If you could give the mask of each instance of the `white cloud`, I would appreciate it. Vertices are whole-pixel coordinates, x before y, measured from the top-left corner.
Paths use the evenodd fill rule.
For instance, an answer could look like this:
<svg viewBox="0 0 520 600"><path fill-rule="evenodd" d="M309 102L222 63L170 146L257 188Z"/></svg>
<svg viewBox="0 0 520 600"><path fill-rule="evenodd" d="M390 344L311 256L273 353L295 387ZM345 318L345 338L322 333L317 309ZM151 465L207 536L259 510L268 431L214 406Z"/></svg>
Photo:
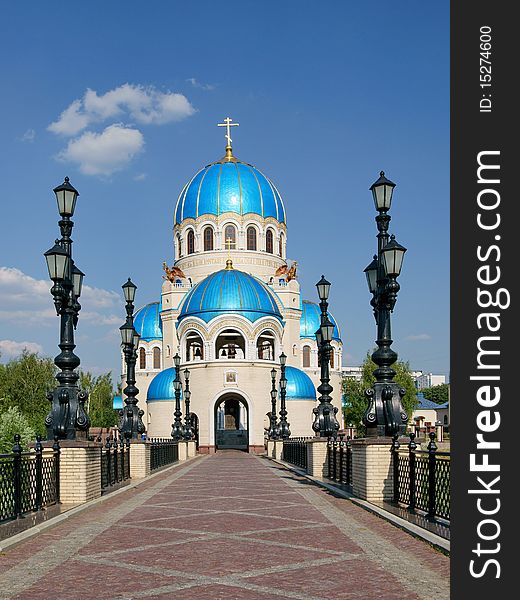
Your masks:
<svg viewBox="0 0 520 600"><path fill-rule="evenodd" d="M405 339L409 341L420 341L432 339L430 335L425 333L420 333L422 334L418 334L408 335Z"/></svg>
<svg viewBox="0 0 520 600"><path fill-rule="evenodd" d="M182 120L194 114L195 109L184 95L168 91L163 93L152 86L145 86L126 83L99 96L95 90L87 89L83 98L74 100L67 109L62 112L58 120L48 125L48 130L54 133L69 136L75 135L93 123L97 123L116 118L120 120L125 116L141 124L155 124L159 125Z"/></svg>
<svg viewBox="0 0 520 600"><path fill-rule="evenodd" d="M30 143L34 142L36 135L36 133L34 129L30 128L25 131L25 133L19 138L21 142L26 142Z"/></svg>
<svg viewBox="0 0 520 600"><path fill-rule="evenodd" d="M147 174L145 173L142 173L138 174L133 177L134 181L143 181L147 178Z"/></svg>
<svg viewBox="0 0 520 600"><path fill-rule="evenodd" d="M108 176L115 172L124 168L144 147L144 137L139 130L126 127L120 124L115 124L107 127L100 133L88 131L79 137L69 142L66 148L59 153L58 159L78 164L81 172L87 175L101 175Z"/></svg>
<svg viewBox="0 0 520 600"><path fill-rule="evenodd" d="M69 136L78 133L89 125L89 116L82 111L82 100L74 100L68 108L63 111L57 121L50 124L47 129L56 134L60 134Z"/></svg>
<svg viewBox="0 0 520 600"><path fill-rule="evenodd" d="M38 280L25 274L21 270L10 267L0 267L0 317L0 321L30 325L34 324L47 325L57 318L50 290L52 282L43 280ZM84 284L80 301L83 309L80 313L80 320L84 319L99 325L113 325L123 321L124 317L122 308L123 302L121 297L115 292L85 285ZM107 315L102 312L108 310L112 311L121 307L121 316L117 318L112 314Z"/></svg>
<svg viewBox="0 0 520 600"><path fill-rule="evenodd" d="M84 321L93 322L99 325L122 325L125 319L123 313L120 315L102 315L98 312L86 312L82 310L80 314L80 318Z"/></svg>
<svg viewBox="0 0 520 600"><path fill-rule="evenodd" d="M188 78L186 81L190 83L193 87L204 90L205 91L210 91L214 90L216 86L212 84L205 84L201 83L194 78Z"/></svg>
<svg viewBox="0 0 520 600"><path fill-rule="evenodd" d="M42 346L38 343L25 341L21 342L17 342L12 340L0 340L0 355L6 355L11 357L20 355L25 349L30 352L38 353L42 354L43 350Z"/></svg>

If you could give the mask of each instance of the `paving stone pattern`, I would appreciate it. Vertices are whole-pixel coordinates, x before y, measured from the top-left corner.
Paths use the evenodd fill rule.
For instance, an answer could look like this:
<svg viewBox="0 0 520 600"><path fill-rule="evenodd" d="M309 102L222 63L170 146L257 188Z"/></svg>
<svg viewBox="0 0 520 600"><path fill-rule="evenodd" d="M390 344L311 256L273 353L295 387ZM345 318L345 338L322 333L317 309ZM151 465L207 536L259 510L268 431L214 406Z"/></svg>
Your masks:
<svg viewBox="0 0 520 600"><path fill-rule="evenodd" d="M449 599L449 559L426 544L346 500L338 498L288 470L265 459L235 451L225 451L168 470L159 476L96 505L0 555L0 596L1 600L86 599L97 598L121 600L142 598L196 600L265 600L271 598L290 598L306 600L339 599Z"/></svg>

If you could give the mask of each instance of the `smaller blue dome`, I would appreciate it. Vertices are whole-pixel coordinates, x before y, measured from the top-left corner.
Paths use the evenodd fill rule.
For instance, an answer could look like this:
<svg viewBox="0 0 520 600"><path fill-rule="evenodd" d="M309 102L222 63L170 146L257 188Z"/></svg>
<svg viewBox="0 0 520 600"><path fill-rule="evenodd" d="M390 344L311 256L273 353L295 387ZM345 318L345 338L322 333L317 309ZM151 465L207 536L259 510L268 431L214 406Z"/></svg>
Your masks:
<svg viewBox="0 0 520 600"><path fill-rule="evenodd" d="M174 380L175 380L175 367L170 367L157 374L152 380L148 389L147 396L147 402L160 401L168 401L175 400ZM182 389L181 391L181 399L182 397Z"/></svg>
<svg viewBox="0 0 520 600"><path fill-rule="evenodd" d="M260 280L247 273L231 268L227 268L213 273L195 285L187 295L182 305L178 321L190 316L196 316L207 322L216 317L226 314L239 314L253 322L265 316L271 316L282 320L273 292Z"/></svg>
<svg viewBox="0 0 520 600"><path fill-rule="evenodd" d="M157 340L161 340L163 336L162 329L162 324L160 316L160 307L159 302L153 302L142 307L135 313L134 320L134 327L144 341Z"/></svg>
<svg viewBox="0 0 520 600"><path fill-rule="evenodd" d="M287 366L285 370L285 374L287 379L287 389L286 400L316 400L316 389L310 377L303 371L295 367Z"/></svg>
<svg viewBox="0 0 520 600"><path fill-rule="evenodd" d="M318 304L312 302L307 300L303 300L300 307L302 311L300 323L300 338L311 338L315 340L315 332L320 327L321 321L321 310ZM336 322L330 311L328 313L329 318L334 325L333 338L334 340L341 341L340 332Z"/></svg>
<svg viewBox="0 0 520 600"><path fill-rule="evenodd" d="M122 396L115 396L113 399L113 409L115 410L122 409L123 407L123 401Z"/></svg>

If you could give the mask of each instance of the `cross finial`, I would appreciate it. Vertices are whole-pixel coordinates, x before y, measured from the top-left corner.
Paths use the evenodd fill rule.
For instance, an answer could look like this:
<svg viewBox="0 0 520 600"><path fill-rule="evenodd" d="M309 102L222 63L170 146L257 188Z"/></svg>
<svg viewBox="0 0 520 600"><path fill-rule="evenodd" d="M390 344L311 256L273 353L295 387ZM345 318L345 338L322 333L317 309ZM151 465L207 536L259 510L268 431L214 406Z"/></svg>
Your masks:
<svg viewBox="0 0 520 600"><path fill-rule="evenodd" d="M217 126L226 127L226 134L225 136L227 140L226 151L226 156L232 156L232 140L230 134L230 128L234 126L239 126L239 123L234 123L230 117L226 117L224 120L224 123L218 123Z"/></svg>
<svg viewBox="0 0 520 600"><path fill-rule="evenodd" d="M228 270L234 268L232 267L231 252L231 246L233 242L232 238L231 237L227 237L225 241L225 244L228 251L228 257L226 263L226 269Z"/></svg>

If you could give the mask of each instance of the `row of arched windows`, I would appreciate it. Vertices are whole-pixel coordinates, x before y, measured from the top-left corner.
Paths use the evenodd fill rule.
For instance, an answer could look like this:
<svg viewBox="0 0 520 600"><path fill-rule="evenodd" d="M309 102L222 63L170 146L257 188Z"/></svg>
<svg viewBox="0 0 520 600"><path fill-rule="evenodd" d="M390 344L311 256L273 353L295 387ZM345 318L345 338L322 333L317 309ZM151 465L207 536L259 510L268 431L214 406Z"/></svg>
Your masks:
<svg viewBox="0 0 520 600"><path fill-rule="evenodd" d="M232 329L227 329L220 333L215 342L215 358L228 360L231 359L244 359L246 354L246 342L243 336L239 331ZM186 336L185 356L188 362L200 360L204 360L204 352L203 341L200 335L195 332L189 332ZM275 336L269 331L264 331L258 338L256 344L257 354L257 358L261 360L274 360L275 352Z"/></svg>
<svg viewBox="0 0 520 600"><path fill-rule="evenodd" d="M159 347L154 347L152 351L152 359L153 369L161 369L161 351ZM139 368L144 371L147 368L146 351L142 346L139 350Z"/></svg>
<svg viewBox="0 0 520 600"><path fill-rule="evenodd" d="M224 230L224 247L227 249L236 249L237 241L237 234L235 226L231 225L227 225ZM255 227L249 226L246 231L246 250L256 251L258 248L258 241L257 243L258 232ZM203 228L203 251L214 251L214 229L210 226ZM265 251L274 255L274 234L272 229L267 229L265 239ZM186 244L187 254L193 254L195 251L195 233L191 228L187 234L187 242ZM283 233L279 238L279 243L278 252L279 256L283 256Z"/></svg>

